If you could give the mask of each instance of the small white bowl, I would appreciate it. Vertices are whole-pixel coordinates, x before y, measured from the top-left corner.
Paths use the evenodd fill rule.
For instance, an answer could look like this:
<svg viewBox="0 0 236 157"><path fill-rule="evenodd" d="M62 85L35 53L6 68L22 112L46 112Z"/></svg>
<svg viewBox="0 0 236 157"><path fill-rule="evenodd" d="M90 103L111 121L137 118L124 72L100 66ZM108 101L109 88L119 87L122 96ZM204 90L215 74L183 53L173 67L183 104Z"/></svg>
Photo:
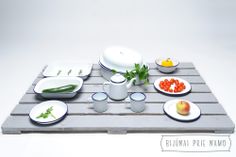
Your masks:
<svg viewBox="0 0 236 157"><path fill-rule="evenodd" d="M179 62L173 59L171 59L173 63L173 66L168 67L162 66L162 61L166 59L161 58L160 59L156 59L155 62L157 66L157 68L160 72L165 73L170 73L174 72L177 68L179 64Z"/></svg>
<svg viewBox="0 0 236 157"><path fill-rule="evenodd" d="M81 78L77 77L49 77L41 80L37 83L34 89L34 92L39 95L43 97L44 98L50 99L51 98L73 98L78 92L81 88L83 84L83 80ZM42 91L45 89L58 87L67 85L69 84L73 84L77 85L76 89L72 92L64 93L43 93Z"/></svg>

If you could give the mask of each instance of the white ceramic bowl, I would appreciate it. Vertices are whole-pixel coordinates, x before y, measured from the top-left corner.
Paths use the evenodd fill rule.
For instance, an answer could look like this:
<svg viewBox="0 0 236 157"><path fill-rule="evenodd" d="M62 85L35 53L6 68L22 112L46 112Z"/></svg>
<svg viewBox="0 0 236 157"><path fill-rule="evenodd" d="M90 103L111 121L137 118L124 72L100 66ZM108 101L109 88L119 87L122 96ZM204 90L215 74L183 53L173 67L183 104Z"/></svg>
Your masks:
<svg viewBox="0 0 236 157"><path fill-rule="evenodd" d="M109 81L110 79L114 74L112 71L113 70L106 67L101 63L99 61L100 68L100 72L103 77L104 78ZM125 73L120 72L119 73L123 75Z"/></svg>
<svg viewBox="0 0 236 157"><path fill-rule="evenodd" d="M37 83L34 89L34 92L39 95L43 97L44 98L50 99L51 98L71 98L75 96L82 87L83 83L83 80L81 78L77 77L49 77L41 80ZM72 92L64 93L43 93L42 91L45 89L58 87L67 85L69 84L73 84L77 85L76 89Z"/></svg>
<svg viewBox="0 0 236 157"><path fill-rule="evenodd" d="M173 59L171 59L173 63L173 66L168 67L162 66L162 61L166 59L161 58L160 59L156 59L155 64L156 62L157 68L158 70L163 73L170 73L174 72L177 68L179 64L179 62Z"/></svg>

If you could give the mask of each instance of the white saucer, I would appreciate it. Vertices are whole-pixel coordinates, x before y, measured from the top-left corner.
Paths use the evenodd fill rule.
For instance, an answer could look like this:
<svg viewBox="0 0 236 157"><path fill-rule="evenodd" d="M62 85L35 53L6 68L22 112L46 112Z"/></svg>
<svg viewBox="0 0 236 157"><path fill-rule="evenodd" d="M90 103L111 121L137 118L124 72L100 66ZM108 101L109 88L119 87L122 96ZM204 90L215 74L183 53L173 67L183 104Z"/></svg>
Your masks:
<svg viewBox="0 0 236 157"><path fill-rule="evenodd" d="M200 117L201 113L201 112L198 106L195 104L189 101L181 99L174 99L169 101L164 104L163 109L166 114L172 118L176 120L185 122L197 120ZM189 103L190 107L190 111L188 115L180 115L178 112L177 114L176 106L177 102L179 102L180 101L185 101Z"/></svg>
<svg viewBox="0 0 236 157"><path fill-rule="evenodd" d="M49 101L45 101L33 107L30 112L29 116L31 120L37 123L42 124L52 124L57 122L63 119L65 116L68 110L68 108L66 104L64 102L55 100L51 100ZM51 107L54 109L50 112L54 115L52 116L50 115L46 118L38 117L41 113L45 113L46 112L48 108L49 108Z"/></svg>

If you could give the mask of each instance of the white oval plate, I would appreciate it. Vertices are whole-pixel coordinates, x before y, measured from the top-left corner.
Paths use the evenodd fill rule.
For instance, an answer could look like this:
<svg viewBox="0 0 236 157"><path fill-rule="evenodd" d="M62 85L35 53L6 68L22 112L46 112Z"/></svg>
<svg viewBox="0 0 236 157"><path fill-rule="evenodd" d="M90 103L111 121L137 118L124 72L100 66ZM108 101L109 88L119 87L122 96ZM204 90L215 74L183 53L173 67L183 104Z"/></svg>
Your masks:
<svg viewBox="0 0 236 157"><path fill-rule="evenodd" d="M56 98L71 98L75 96L82 87L83 83L83 80L81 78L77 77L47 77L49 78L44 78L37 83L34 89L34 92L39 95L43 97L44 98L50 99L51 98L55 99ZM66 85L68 85L69 84L73 84L77 85L76 89L72 92L66 93L43 93L42 91L45 89L58 87Z"/></svg>
<svg viewBox="0 0 236 157"><path fill-rule="evenodd" d="M81 77L83 79L88 79L86 78L90 75L92 68L92 64L85 64L74 62L57 62L49 64L43 72L43 76L48 77L59 76L66 77L64 76Z"/></svg>
<svg viewBox="0 0 236 157"><path fill-rule="evenodd" d="M179 99L174 99L169 101L164 104L163 109L166 114L172 118L176 120L185 122L197 120L200 117L201 113L200 108L195 104L187 100ZM190 111L188 115L181 115L177 113L176 104L176 103L180 101L185 101L189 103L190 105Z"/></svg>
<svg viewBox="0 0 236 157"><path fill-rule="evenodd" d="M191 87L190 83L183 79L176 77L162 77L160 78L156 80L155 79L154 86L158 91L159 91L165 94L171 95L174 96L183 95L189 93L191 91ZM183 82L186 88L181 92L175 93L167 92L163 90L159 87L160 82L165 80L166 79L170 80L171 78L179 80L181 82Z"/></svg>
<svg viewBox="0 0 236 157"><path fill-rule="evenodd" d="M61 101L51 100L49 101L45 101L33 107L30 112L29 116L31 120L37 123L42 124L52 124L57 122L61 120L66 114L68 110L68 109L67 105L63 102ZM51 107L54 109L50 112L52 112L53 116L50 115L46 118L37 118L41 113L45 113L48 108L49 108Z"/></svg>

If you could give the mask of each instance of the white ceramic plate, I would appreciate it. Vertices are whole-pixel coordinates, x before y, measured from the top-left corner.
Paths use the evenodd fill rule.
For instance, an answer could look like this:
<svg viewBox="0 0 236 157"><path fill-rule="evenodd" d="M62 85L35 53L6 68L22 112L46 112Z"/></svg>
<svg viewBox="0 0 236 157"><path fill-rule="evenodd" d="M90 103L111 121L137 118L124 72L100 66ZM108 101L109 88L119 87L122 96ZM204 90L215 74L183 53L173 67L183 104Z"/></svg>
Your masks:
<svg viewBox="0 0 236 157"><path fill-rule="evenodd" d="M176 100L171 100L165 103L163 107L164 112L169 116L174 119L179 121L183 121L185 122L197 120L200 117L201 113L201 112L198 106L195 104L189 101L180 99L174 99ZM189 103L190 105L190 111L188 115L181 115L177 113L176 104L180 101L185 101Z"/></svg>
<svg viewBox="0 0 236 157"><path fill-rule="evenodd" d="M33 107L30 112L29 116L31 120L37 123L42 124L52 124L57 122L61 120L64 118L68 110L68 109L67 105L63 102L62 101L50 100L51 101L46 101L39 104ZM38 117L41 113L45 113L46 112L48 108L50 108L51 106L53 110L51 111L52 115L50 115L46 118Z"/></svg>
<svg viewBox="0 0 236 157"><path fill-rule="evenodd" d="M83 83L83 80L81 78L77 77L49 77L41 80L37 83L34 89L34 92L39 95L45 98L71 98L75 96L82 87ZM72 84L77 85L76 89L72 92L66 93L43 93L42 91L45 89L58 87L68 85L68 84Z"/></svg>
<svg viewBox="0 0 236 157"><path fill-rule="evenodd" d="M70 62L72 63L53 63L48 65L42 74L46 77L61 76L65 76L80 77L83 79L88 79L86 78L90 75L92 67L92 64L88 64L74 63Z"/></svg>
<svg viewBox="0 0 236 157"><path fill-rule="evenodd" d="M162 77L160 78L156 80L155 79L154 86L158 91L159 91L165 94L171 95L174 96L183 95L189 93L191 91L191 87L190 83L183 79L176 77ZM179 80L181 82L183 82L186 88L181 92L175 93L168 92L164 90L159 87L160 82L165 80L166 79L171 80L169 79L173 79L171 78ZM174 88L174 87L175 86L171 87Z"/></svg>

